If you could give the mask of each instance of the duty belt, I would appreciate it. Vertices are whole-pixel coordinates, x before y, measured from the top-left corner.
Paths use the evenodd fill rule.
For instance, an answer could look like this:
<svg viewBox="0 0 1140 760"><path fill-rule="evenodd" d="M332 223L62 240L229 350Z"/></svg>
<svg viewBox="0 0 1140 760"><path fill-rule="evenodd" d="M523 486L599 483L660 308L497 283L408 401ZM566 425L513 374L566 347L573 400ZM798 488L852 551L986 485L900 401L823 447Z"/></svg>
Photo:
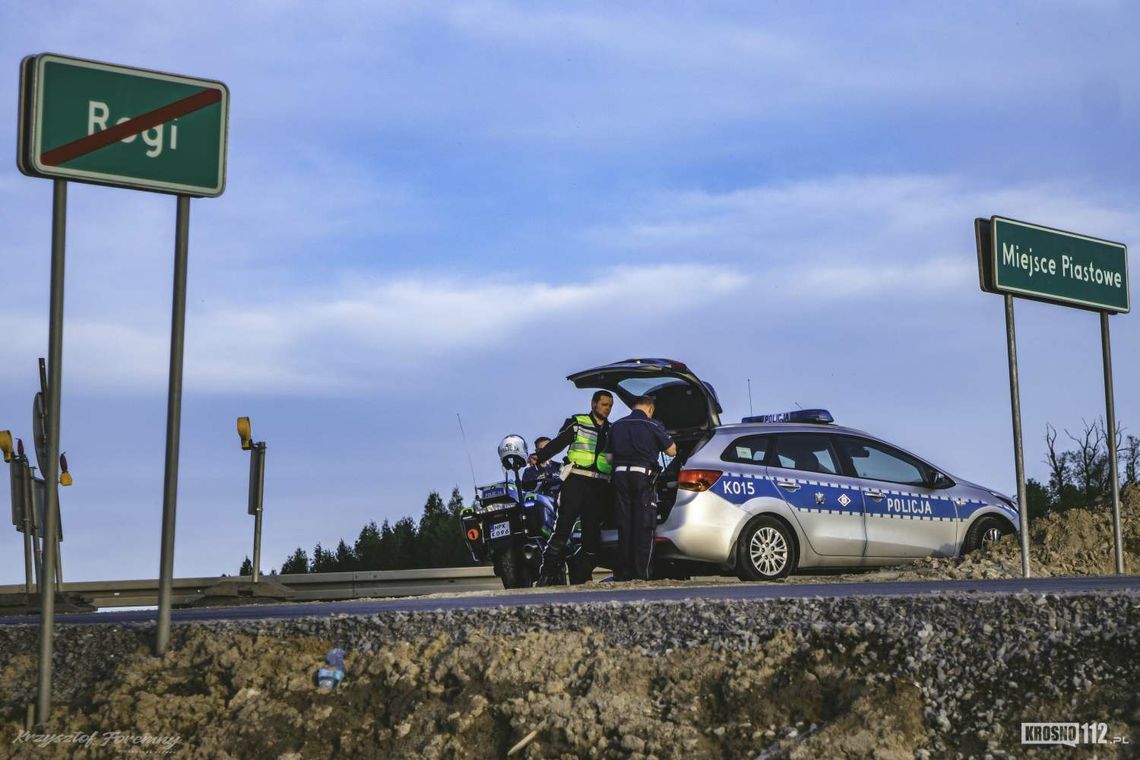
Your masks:
<svg viewBox="0 0 1140 760"><path fill-rule="evenodd" d="M571 475L577 475L592 478L600 479L608 481L610 478L609 474L602 473L595 471L581 468L574 466L571 471Z"/></svg>
<svg viewBox="0 0 1140 760"><path fill-rule="evenodd" d="M652 469L650 467L640 466L619 465L614 467L615 472L636 472L648 475L652 474Z"/></svg>

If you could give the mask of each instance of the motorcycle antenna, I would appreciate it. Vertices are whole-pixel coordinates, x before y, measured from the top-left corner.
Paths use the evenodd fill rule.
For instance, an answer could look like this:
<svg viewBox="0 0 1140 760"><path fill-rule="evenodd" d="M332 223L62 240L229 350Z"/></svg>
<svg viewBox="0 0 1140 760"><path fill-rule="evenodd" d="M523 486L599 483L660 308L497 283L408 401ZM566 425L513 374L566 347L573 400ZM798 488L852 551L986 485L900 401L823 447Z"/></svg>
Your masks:
<svg viewBox="0 0 1140 760"><path fill-rule="evenodd" d="M460 414L457 412L457 418L465 450L469 464L473 485L476 495L478 492L477 482L469 448L466 439L464 428Z"/></svg>
<svg viewBox="0 0 1140 760"><path fill-rule="evenodd" d="M751 383L751 379L747 378L748 395L749 405L749 413L751 417L754 413L752 404Z"/></svg>

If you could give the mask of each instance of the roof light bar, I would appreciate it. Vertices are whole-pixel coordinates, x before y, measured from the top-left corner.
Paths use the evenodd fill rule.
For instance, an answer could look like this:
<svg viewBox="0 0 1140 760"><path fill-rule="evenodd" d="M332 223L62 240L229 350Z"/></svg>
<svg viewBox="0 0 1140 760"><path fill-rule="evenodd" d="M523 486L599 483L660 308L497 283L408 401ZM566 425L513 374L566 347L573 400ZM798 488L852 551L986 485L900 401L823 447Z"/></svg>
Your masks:
<svg viewBox="0 0 1140 760"><path fill-rule="evenodd" d="M832 415L826 409L802 409L779 413L745 417L741 422L748 423L802 423L829 424L834 422Z"/></svg>

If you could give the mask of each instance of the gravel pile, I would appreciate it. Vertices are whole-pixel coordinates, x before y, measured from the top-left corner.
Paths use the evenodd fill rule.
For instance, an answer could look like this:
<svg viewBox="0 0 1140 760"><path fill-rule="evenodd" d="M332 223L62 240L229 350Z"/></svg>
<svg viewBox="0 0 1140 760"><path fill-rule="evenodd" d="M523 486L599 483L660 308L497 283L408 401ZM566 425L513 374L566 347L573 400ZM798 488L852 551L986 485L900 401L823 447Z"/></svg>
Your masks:
<svg viewBox="0 0 1140 760"><path fill-rule="evenodd" d="M1092 509L1077 508L1039 518L1031 522L1029 533L1031 573L1035 576L1111 575L1115 573L1111 505L1101 505ZM906 567L904 577L963 579L1021 577L1020 543L1017 536L1011 534L986 550L973 553L962 558L926 559ZM1140 486L1130 485L1121 495L1122 542L1126 573L1140 573Z"/></svg>
<svg viewBox="0 0 1140 760"><path fill-rule="evenodd" d="M228 758L425 757L503 757L519 742L528 742L513 757L913 757L1025 755L1019 736L1021 721L1105 722L1110 737L1127 736L1135 744L1098 747L1100 757L1125 756L1140 739L1140 594L1117 593L1002 597L980 594L931 597L595 604L182 625L174 627L170 652L162 660L147 656L151 626L61 627L57 641L57 706L52 731L151 733L182 736L179 755ZM33 748L16 742L35 683L35 626L0 628L0 667L6 687L0 699L0 746L19 757L70 757L70 747ZM333 645L347 649L347 678L334 693L319 693L312 674Z"/></svg>

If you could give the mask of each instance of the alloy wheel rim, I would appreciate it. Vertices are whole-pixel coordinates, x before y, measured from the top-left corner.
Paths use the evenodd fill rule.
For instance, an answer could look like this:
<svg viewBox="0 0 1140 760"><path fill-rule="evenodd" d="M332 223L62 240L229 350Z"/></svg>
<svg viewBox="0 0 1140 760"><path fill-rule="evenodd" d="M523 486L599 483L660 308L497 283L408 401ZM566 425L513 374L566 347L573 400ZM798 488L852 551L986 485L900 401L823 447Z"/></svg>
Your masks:
<svg viewBox="0 0 1140 760"><path fill-rule="evenodd" d="M1001 537L1001 532L999 528L995 527L991 527L983 533L981 542L983 547L991 545Z"/></svg>
<svg viewBox="0 0 1140 760"><path fill-rule="evenodd" d="M751 563L757 571L766 576L773 576L779 574L785 567L788 561L788 545L784 538L778 530L769 526L764 526L753 533L749 545L749 554Z"/></svg>

